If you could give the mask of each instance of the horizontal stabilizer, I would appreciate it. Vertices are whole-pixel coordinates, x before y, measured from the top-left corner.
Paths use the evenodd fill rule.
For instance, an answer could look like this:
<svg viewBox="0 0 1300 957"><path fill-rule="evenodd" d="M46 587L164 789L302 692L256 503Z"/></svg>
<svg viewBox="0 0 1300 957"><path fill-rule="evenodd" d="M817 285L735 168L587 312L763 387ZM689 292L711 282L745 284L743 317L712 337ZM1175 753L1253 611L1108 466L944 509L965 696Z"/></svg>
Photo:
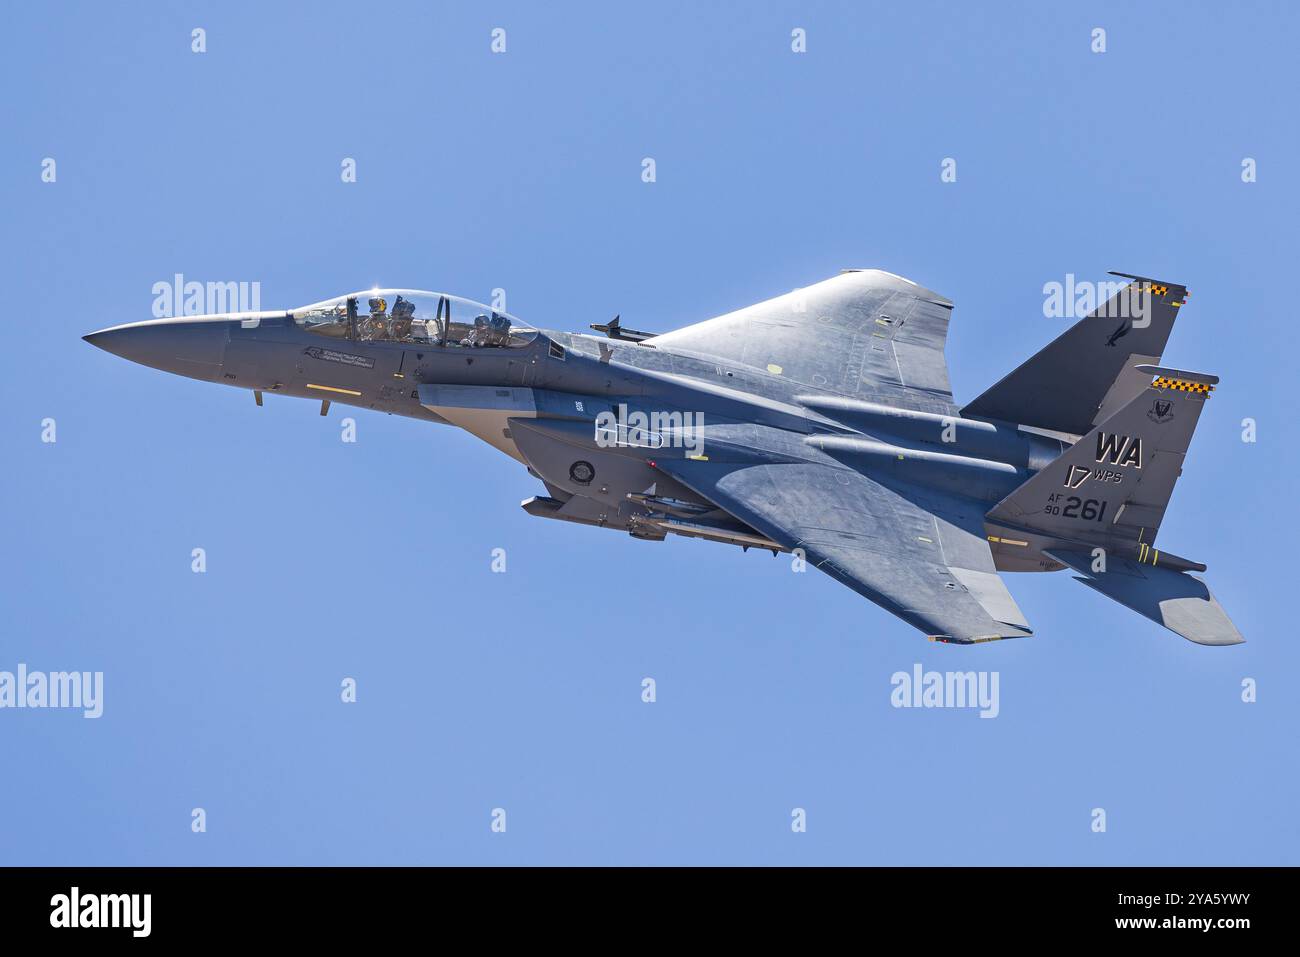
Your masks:
<svg viewBox="0 0 1300 957"><path fill-rule="evenodd" d="M1233 645L1245 641L1202 579L1187 573L1125 560L1109 560L1106 571L1093 571L1094 559L1089 552L1053 548L1046 553L1079 573L1076 580L1195 643L1205 645Z"/></svg>

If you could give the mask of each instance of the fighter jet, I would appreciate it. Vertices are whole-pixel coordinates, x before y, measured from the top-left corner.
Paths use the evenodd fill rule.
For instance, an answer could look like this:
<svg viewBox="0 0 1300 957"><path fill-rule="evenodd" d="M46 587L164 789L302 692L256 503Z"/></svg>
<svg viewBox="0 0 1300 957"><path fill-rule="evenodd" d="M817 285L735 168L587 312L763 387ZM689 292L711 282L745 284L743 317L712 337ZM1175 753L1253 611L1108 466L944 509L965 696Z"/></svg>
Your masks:
<svg viewBox="0 0 1300 957"><path fill-rule="evenodd" d="M251 390L259 406L267 393L320 400L322 416L334 402L461 427L521 463L545 490L521 503L531 516L618 530L644 541L662 541L669 534L793 554L940 642L969 644L1033 634L999 573L1069 570L1076 580L1199 645L1228 645L1244 641L1200 576L1206 566L1157 546L1157 535L1199 416L1218 377L1161 366L1161 356L1187 291L1183 285L1123 274L1111 298L964 407L954 402L944 352L953 302L909 280L871 268L851 271L766 301L661 335L625 329L618 318L586 334L536 330L498 309L448 294L376 288L285 311L222 314L127 323L84 337L110 353L172 373Z"/></svg>

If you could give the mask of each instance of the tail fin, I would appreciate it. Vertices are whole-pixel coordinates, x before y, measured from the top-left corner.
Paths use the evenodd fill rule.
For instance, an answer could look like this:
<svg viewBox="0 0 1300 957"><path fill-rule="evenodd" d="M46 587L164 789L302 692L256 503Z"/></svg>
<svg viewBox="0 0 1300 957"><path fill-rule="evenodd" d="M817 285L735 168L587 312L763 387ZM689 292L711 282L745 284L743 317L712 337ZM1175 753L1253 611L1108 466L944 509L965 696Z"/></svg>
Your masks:
<svg viewBox="0 0 1300 957"><path fill-rule="evenodd" d="M1158 561L1158 551L1149 556L1205 401L1218 380L1215 376L1142 365L1135 370L1149 379L1155 377L1141 393L990 510L987 519L1071 541L1100 545L1126 555L1136 546L1140 561Z"/></svg>
<svg viewBox="0 0 1300 957"><path fill-rule="evenodd" d="M1119 273L1110 273L1131 280L1105 302L961 410L963 417L994 419L1075 435L1086 433L1145 389L1147 376L1135 371L1137 365L1159 362L1179 310L1189 294L1183 285Z"/></svg>
<svg viewBox="0 0 1300 957"><path fill-rule="evenodd" d="M1205 570L1205 566L1156 549L1153 545L1203 406L1218 379L1214 376L1143 365L1135 370L1154 379L1145 390L986 513L989 523L1011 526L1056 541L1044 549L1047 556L1077 571L1077 580L1197 644L1234 645L1244 640L1202 579L1187 572Z"/></svg>

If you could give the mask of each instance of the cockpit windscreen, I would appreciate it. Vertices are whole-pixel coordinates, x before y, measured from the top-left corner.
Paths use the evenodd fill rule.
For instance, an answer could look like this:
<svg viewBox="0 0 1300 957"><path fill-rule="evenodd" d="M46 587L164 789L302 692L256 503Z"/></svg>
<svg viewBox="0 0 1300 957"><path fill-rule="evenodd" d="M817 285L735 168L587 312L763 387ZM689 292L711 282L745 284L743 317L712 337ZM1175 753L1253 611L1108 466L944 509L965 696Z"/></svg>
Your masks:
<svg viewBox="0 0 1300 957"><path fill-rule="evenodd" d="M481 303L449 295L417 290L376 289L344 296L292 310L291 315L300 326L321 336L358 341L388 341L460 348L503 348L520 347L532 342L538 332L508 314Z"/></svg>

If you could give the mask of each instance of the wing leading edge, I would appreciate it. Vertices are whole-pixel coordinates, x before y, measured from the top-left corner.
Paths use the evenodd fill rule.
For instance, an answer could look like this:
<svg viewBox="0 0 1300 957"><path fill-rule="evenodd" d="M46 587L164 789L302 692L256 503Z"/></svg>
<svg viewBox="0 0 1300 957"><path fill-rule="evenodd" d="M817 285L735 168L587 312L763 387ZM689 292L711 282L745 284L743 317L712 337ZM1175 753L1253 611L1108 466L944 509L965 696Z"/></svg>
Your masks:
<svg viewBox="0 0 1300 957"><path fill-rule="evenodd" d="M931 640L971 643L1033 634L996 570L983 529L984 517L976 504L932 492L912 499L849 469L809 462L752 465L688 460L663 461L656 465L781 545L804 552L808 562L925 633Z"/></svg>

